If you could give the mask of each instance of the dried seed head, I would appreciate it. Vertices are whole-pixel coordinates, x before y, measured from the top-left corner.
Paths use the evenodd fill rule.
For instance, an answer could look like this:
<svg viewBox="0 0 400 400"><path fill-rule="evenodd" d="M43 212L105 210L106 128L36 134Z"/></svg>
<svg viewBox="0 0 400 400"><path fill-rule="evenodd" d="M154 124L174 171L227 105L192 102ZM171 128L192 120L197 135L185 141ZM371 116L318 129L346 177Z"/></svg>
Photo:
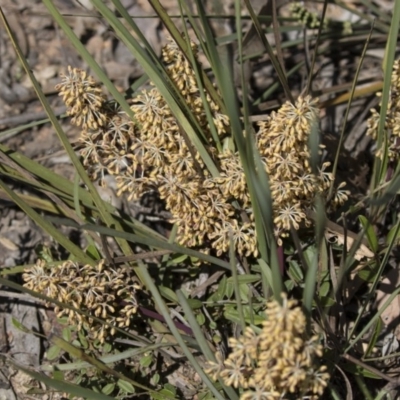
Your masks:
<svg viewBox="0 0 400 400"><path fill-rule="evenodd" d="M92 339L98 339L102 342L110 335L115 333L114 326L126 327L130 325L131 318L137 309L136 294L137 286L134 282L131 270L123 267L114 269L106 265L104 260L99 261L96 265L84 265L68 260L57 266L49 268L43 260L38 260L35 266L23 273L24 286L42 293L59 301L73 306L77 310L72 310L68 308L55 307L55 311L58 317L67 316L70 324L86 329ZM79 310L103 319L104 323L99 322L79 312Z"/></svg>
<svg viewBox="0 0 400 400"><path fill-rule="evenodd" d="M56 86L56 89L62 97L64 102L68 108L68 115L72 116L72 123L85 129L96 130L105 124L107 120L104 108L106 98L102 91L100 84L95 81L91 76L88 76L86 72L77 68L73 68L68 66L68 74L63 75L61 83Z"/></svg>
<svg viewBox="0 0 400 400"><path fill-rule="evenodd" d="M320 360L323 354L322 347L318 342L318 336L307 337L306 319L301 309L294 300L289 300L283 294L281 304L274 300L267 303L266 316L261 332L257 334L251 327L246 328L243 335L237 339L231 338L228 343L232 351L224 362L219 356L216 363L211 363L205 370L215 379L221 378L226 385L246 389L239 399L265 398L273 400L281 399L283 393L291 393L297 398L317 399L323 392L329 380L330 376L326 367L320 364ZM261 395L265 397L255 397Z"/></svg>
<svg viewBox="0 0 400 400"><path fill-rule="evenodd" d="M393 67L391 78L390 97L385 119L384 132L387 138L387 141L383 140L382 147L377 149L376 156L383 159L385 152L391 162L397 162L400 158L400 60L395 60ZM374 140L378 140L378 129L380 114L375 109L371 109L371 116L367 122L368 129L367 130L367 135L371 136ZM381 92L376 94L380 96Z"/></svg>

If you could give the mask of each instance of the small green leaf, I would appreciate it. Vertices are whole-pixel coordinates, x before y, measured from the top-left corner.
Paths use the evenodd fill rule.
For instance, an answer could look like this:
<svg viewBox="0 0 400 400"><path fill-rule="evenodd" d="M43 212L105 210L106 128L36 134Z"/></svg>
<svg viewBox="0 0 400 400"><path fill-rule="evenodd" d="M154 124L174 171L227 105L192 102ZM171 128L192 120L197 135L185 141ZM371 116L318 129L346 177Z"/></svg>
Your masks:
<svg viewBox="0 0 400 400"><path fill-rule="evenodd" d="M376 253L378 252L378 240L375 232L373 227L367 219L367 218L361 215L358 217L365 231L365 234L368 241L370 247L373 252Z"/></svg>
<svg viewBox="0 0 400 400"><path fill-rule="evenodd" d="M225 297L226 295L227 299L231 299L233 295L234 289L234 287L233 282L227 282L225 293Z"/></svg>
<svg viewBox="0 0 400 400"><path fill-rule="evenodd" d="M159 383L160 379L160 375L157 373L156 373L151 377L151 381L152 385L156 386Z"/></svg>
<svg viewBox="0 0 400 400"><path fill-rule="evenodd" d="M250 291L248 284L241 284L239 285L239 289L241 300L241 301L246 302L248 302L249 291Z"/></svg>
<svg viewBox="0 0 400 400"><path fill-rule="evenodd" d="M139 362L142 367L149 367L153 361L153 357L151 353L150 355L145 356L141 358Z"/></svg>
<svg viewBox="0 0 400 400"><path fill-rule="evenodd" d="M212 337L213 342L217 344L221 343L222 340L220 335L216 334Z"/></svg>
<svg viewBox="0 0 400 400"><path fill-rule="evenodd" d="M353 364L349 364L351 363L347 364L343 364L343 369L351 373L364 376L364 377L374 379L381 379L383 378L379 377L371 371L368 370L360 366Z"/></svg>
<svg viewBox="0 0 400 400"><path fill-rule="evenodd" d="M165 398L165 397L169 399L173 399L175 398L174 394L170 391L166 389L161 389L159 393L163 395L164 397L165 395L164 400Z"/></svg>
<svg viewBox="0 0 400 400"><path fill-rule="evenodd" d="M240 322L240 318L239 318L237 310L234 310L236 309L229 307L231 308L227 308L224 313L224 317L228 320L229 320L235 323L239 323Z"/></svg>
<svg viewBox="0 0 400 400"><path fill-rule="evenodd" d="M358 277L367 282L371 283L375 280L376 276L376 269L365 268L361 270L357 273Z"/></svg>
<svg viewBox="0 0 400 400"><path fill-rule="evenodd" d="M261 278L259 275L245 274L241 275L238 275L237 279L239 284L250 284L256 282L258 282ZM228 280L229 283L233 282L233 277L229 277Z"/></svg>
<svg viewBox="0 0 400 400"><path fill-rule="evenodd" d="M171 301L175 303L178 303L178 300L176 295L174 292L174 291L167 287L163 286L159 286L159 289L162 296Z"/></svg>
<svg viewBox="0 0 400 400"><path fill-rule="evenodd" d="M57 321L62 325L68 325L68 317L64 316L63 317L57 318ZM71 328L73 327L68 327Z"/></svg>
<svg viewBox="0 0 400 400"><path fill-rule="evenodd" d="M199 400L213 400L216 398L209 392L203 392L198 395Z"/></svg>
<svg viewBox="0 0 400 400"><path fill-rule="evenodd" d="M164 386L164 390L165 389L169 391L175 395L176 395L176 387L168 383L167 382Z"/></svg>
<svg viewBox="0 0 400 400"><path fill-rule="evenodd" d="M167 265L177 265L183 263L188 257L188 256L184 254L172 258L168 261Z"/></svg>
<svg viewBox="0 0 400 400"><path fill-rule="evenodd" d="M312 261L314 258L317 253L318 255L318 251L315 245L313 244L309 246L303 251L303 255L307 266L310 266Z"/></svg>
<svg viewBox="0 0 400 400"><path fill-rule="evenodd" d="M50 346L46 353L46 358L49 360L53 360L57 358L59 356L60 352L60 347L53 345L54 346Z"/></svg>
<svg viewBox="0 0 400 400"><path fill-rule="evenodd" d="M62 336L65 341L70 342L71 340L71 332L70 327L65 327L62 331Z"/></svg>
<svg viewBox="0 0 400 400"><path fill-rule="evenodd" d="M233 307L230 307L225 310L224 314L225 318L236 323L241 323L237 309ZM250 313L248 309L248 307L244 306L243 308L245 312L244 319L247 325L248 324L253 323L252 319L250 317ZM262 317L253 314L254 324L258 324L262 323L265 319Z"/></svg>
<svg viewBox="0 0 400 400"><path fill-rule="evenodd" d="M326 297L328 294L330 290L330 283L328 282L323 282L320 287L319 293L320 297Z"/></svg>
<svg viewBox="0 0 400 400"><path fill-rule="evenodd" d="M296 286L294 281L292 280L288 280L284 282L285 287L287 292L289 292L290 293L294 288Z"/></svg>
<svg viewBox="0 0 400 400"><path fill-rule="evenodd" d="M203 302L197 299L187 299L187 301L189 305L192 310L202 308L203 306Z"/></svg>
<svg viewBox="0 0 400 400"><path fill-rule="evenodd" d="M321 306L324 307L328 308L331 307L336 304L336 301L334 299L327 297L321 299ZM313 305L314 306L315 306L314 302Z"/></svg>
<svg viewBox="0 0 400 400"><path fill-rule="evenodd" d="M103 346L103 353L105 353L106 354L111 352L112 348L112 344L110 343L105 343Z"/></svg>
<svg viewBox="0 0 400 400"><path fill-rule="evenodd" d="M126 381L122 380L118 380L117 384L120 389L127 393L135 393L135 389L133 385L130 383Z"/></svg>
<svg viewBox="0 0 400 400"><path fill-rule="evenodd" d="M89 348L89 344L85 335L84 334L82 330L81 329L78 333L79 341L82 348L87 349Z"/></svg>
<svg viewBox="0 0 400 400"><path fill-rule="evenodd" d="M198 258L193 256L190 256L191 263L194 264L199 263L197 262L202 261Z"/></svg>
<svg viewBox="0 0 400 400"><path fill-rule="evenodd" d="M228 276L224 275L223 276L219 283L218 282L218 287L217 292L221 294L221 297L223 297L225 293L227 281L227 277Z"/></svg>
<svg viewBox="0 0 400 400"><path fill-rule="evenodd" d="M76 377L74 383L78 385L82 382L83 378L83 375L86 374L86 370L81 370L80 373L80 375Z"/></svg>
<svg viewBox="0 0 400 400"><path fill-rule="evenodd" d="M114 383L110 383L106 385L102 388L101 392L107 395L109 395L113 392L115 388L115 384Z"/></svg>
<svg viewBox="0 0 400 400"><path fill-rule="evenodd" d="M302 270L299 265L297 261L293 260L289 262L289 267L288 274L296 283L303 282L304 280L304 275Z"/></svg>
<svg viewBox="0 0 400 400"><path fill-rule="evenodd" d="M159 400L174 399L174 397L171 397L169 393L168 396L163 390L158 393L152 393L151 397L155 400Z"/></svg>
<svg viewBox="0 0 400 400"><path fill-rule="evenodd" d="M204 325L205 321L205 317L203 313L200 313L196 315L196 319L198 323L200 326Z"/></svg>
<svg viewBox="0 0 400 400"><path fill-rule="evenodd" d="M100 260L101 258L101 256L98 250L95 245L92 244L88 246L86 250L86 254L90 256L92 259L96 260Z"/></svg>

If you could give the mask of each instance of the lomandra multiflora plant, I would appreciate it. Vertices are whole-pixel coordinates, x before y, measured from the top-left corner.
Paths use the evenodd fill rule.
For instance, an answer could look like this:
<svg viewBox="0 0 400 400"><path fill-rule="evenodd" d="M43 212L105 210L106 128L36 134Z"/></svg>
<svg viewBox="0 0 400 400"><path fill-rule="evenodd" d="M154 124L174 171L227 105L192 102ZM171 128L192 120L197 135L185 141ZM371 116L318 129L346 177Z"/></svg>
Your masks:
<svg viewBox="0 0 400 400"><path fill-rule="evenodd" d="M261 330L257 331L251 327L247 327L241 337L228 339L231 352L224 362L219 352L216 356L217 362L210 362L206 370L214 380L221 379L228 386L233 386L241 391L240 400L254 400L263 399L268 400L291 399L319 399L327 385L330 377L326 367L320 363L323 351L317 336L309 336L306 329L306 317L295 300L289 300L283 295L281 304L275 300L269 301L265 312L267 318L263 323Z"/></svg>
<svg viewBox="0 0 400 400"><path fill-rule="evenodd" d="M238 152L231 150L218 151L212 140L209 122L194 71L189 62L174 41L170 40L162 49L162 58L166 71L195 118L206 142L205 147L219 169L219 176L211 176L198 151L189 141L167 103L156 87L152 86L137 93L130 101L135 120L131 119L115 102L108 101L100 84L83 70L70 67L57 88L66 105L73 124L81 128L78 150L90 177L104 185L106 174L114 176L118 187L118 195L126 195L129 200L139 199L146 192L157 191L172 215L170 222L177 225L177 243L208 253L211 249L218 257L228 251L232 239L237 254L243 257L257 257L258 251L253 212L244 172ZM255 142L269 178L272 197L274 232L279 246L291 230L311 225L305 210L313 207L316 196L326 197L333 183L333 175L328 171L329 163L322 163L315 174L311 169L308 142L312 127L318 124L318 100L305 95L293 103L288 102L257 125ZM129 271L122 269L115 270L101 262L96 267L84 266L69 261L56 268L47 268L39 262L35 267L24 274L27 288L35 288L49 296L104 320L106 324L100 324L91 318L69 310L56 309L59 316L67 315L71 323L88 331L93 338L102 341L114 334L116 327L128 327L132 315L136 310L136 299L126 293L127 287L133 294L135 289ZM215 128L222 141L229 136L229 120L207 93L204 92ZM329 206L342 205L348 198L340 183ZM199 47L191 42L192 53L197 57ZM83 297L78 294L88 292L90 296Z"/></svg>
<svg viewBox="0 0 400 400"><path fill-rule="evenodd" d="M206 144L206 149L220 170L219 176L211 176L197 150L188 141L166 101L155 87L142 90L131 100L131 108L135 116L134 122L114 103L107 101L98 83L83 70L69 67L68 72L57 87L67 107L73 123L82 129L80 148L83 163L91 177L104 184L104 177L107 173L116 177L119 195L127 194L128 199L139 199L145 192L157 190L166 207L172 214L171 222L177 225L178 230L176 239L180 244L207 252L213 249L218 257L228 251L231 236L237 253L245 257L258 255L254 218L245 176L238 152L230 150L219 152L211 139ZM333 184L333 175L327 171L330 163L323 163L316 174L311 171L308 143L311 127L318 122L318 100L307 96L298 98L294 105L288 102L257 126L256 143L270 180L273 203L275 236L279 244L292 228L297 229L310 224L304 209L312 206L317 195L325 196ZM205 138L211 138L209 123L194 72L189 62L173 40L162 48L162 58L166 71L183 97L203 132ZM215 127L222 140L229 135L229 120L206 92L205 94ZM331 204L340 206L347 198L347 193L340 184ZM191 43L192 50L196 58L198 52L197 44Z"/></svg>

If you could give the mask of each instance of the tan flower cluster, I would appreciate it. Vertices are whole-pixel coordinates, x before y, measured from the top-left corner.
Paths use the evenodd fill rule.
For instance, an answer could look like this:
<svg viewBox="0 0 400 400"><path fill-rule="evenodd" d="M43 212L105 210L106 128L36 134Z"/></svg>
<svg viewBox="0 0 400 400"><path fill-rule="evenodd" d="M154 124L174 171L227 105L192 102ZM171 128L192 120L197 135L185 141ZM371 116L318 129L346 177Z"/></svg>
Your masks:
<svg viewBox="0 0 400 400"><path fill-rule="evenodd" d="M382 158L384 154L384 146L387 147L387 153L390 161L398 161L400 158L400 60L395 60L391 78L391 90L386 117L384 130L388 136L388 141L382 144L383 147L377 150L376 156ZM379 120L380 116L376 109L371 109L372 114L367 123L368 125L367 135L370 135L375 140L377 140ZM376 95L381 96L381 92Z"/></svg>
<svg viewBox="0 0 400 400"><path fill-rule="evenodd" d="M77 309L104 320L106 324L102 324L91 318L69 309L62 309L56 305L55 310L58 317L67 316L70 324L78 327L78 329L84 328L92 339L97 339L104 342L108 335L114 335L117 327L129 327L132 315L136 313L137 305L135 294L138 285L134 283L132 274L130 269L122 267L115 269L105 265L104 259L100 261L96 266L84 265L68 260L58 266L49 268L44 260L38 260L35 266L25 271L23 278L25 282L25 287L72 306Z"/></svg>
<svg viewBox="0 0 400 400"><path fill-rule="evenodd" d="M103 107L106 99L100 84L95 81L93 77L87 75L85 71L68 66L68 74L63 76L62 82L55 87L61 97L68 108L67 114L73 117L72 123L85 129L95 130L106 123L106 117L103 113Z"/></svg>
<svg viewBox="0 0 400 400"><path fill-rule="evenodd" d="M83 163L92 180L100 179L100 184L104 184L104 178L106 174L118 174L130 167L134 169L134 161L130 149L135 128L134 124L124 113L120 112L115 104L107 101L99 83L81 69L68 67L68 74L64 75L62 81L56 88L68 108L67 113L74 118L70 122L82 128L80 140L80 153L83 159Z"/></svg>
<svg viewBox="0 0 400 400"><path fill-rule="evenodd" d="M238 152L226 151L220 154L210 141L206 144L207 150L220 170L219 177L211 177L199 154L183 132L167 103L155 86L141 91L131 100L136 125L117 107L106 102L96 83L81 70L69 69L70 73L57 88L67 105L75 123L83 128L80 154L92 178L102 180L105 174L115 175L118 187L118 195L127 194L129 199L138 199L147 191L157 190L174 218L170 221L178 226L177 240L180 244L208 251L213 248L218 256L228 251L231 236L238 254L245 256L257 256L258 250L250 199ZM277 240L286 235L292 225L297 230L301 223L307 224L304 208L312 206L316 193L326 193L332 183L333 176L325 171L329 164L325 163L321 168L319 176L313 176L308 161L310 155L307 145L312 123L317 119L316 100L307 97L299 98L295 105L286 103L277 113L273 113L267 122L261 123L257 135L257 143L271 180ZM162 50L162 59L169 75L196 119L206 139L212 137L195 74L189 62L172 39ZM205 94L218 135L224 138L229 122L206 92ZM346 192L340 192L335 199L336 204L346 201ZM191 43L194 56L198 53L197 45ZM82 96L82 100L70 99L75 96Z"/></svg>
<svg viewBox="0 0 400 400"><path fill-rule="evenodd" d="M330 376L325 366L321 366L319 362L323 354L323 348L318 342L318 336L308 337L306 330L306 318L295 300L288 300L284 294L282 305L275 300L267 303L266 314L267 318L264 322L260 334L250 327L246 328L243 335L238 339L230 338L229 344L232 351L226 360L222 361L218 353L217 362L209 364L205 371L215 380L219 378L228 386L242 389L240 400L263 399L267 400L300 399L318 399L322 394L329 381Z"/></svg>
<svg viewBox="0 0 400 400"><path fill-rule="evenodd" d="M143 182L157 188L161 198L165 201L166 207L173 215L171 222L178 224L177 240L182 244L191 247L201 247L208 243L216 250L218 255L229 250L229 236L231 232L238 253L245 255L257 254L256 238L253 224L239 225L235 216L235 210L230 203L230 198L220 188L215 179L210 176L199 154L181 133L180 128L170 109L156 88L145 90L132 100L134 104L131 108L142 127L135 138L131 149L135 154L135 159L143 171L140 177L135 177L136 184L132 185L132 173L117 175L119 193L128 192L131 198L137 198L144 192L137 189ZM194 72L189 63L174 41L170 41L162 50L162 57L169 75L182 95L206 136L210 136L208 122ZM220 113L218 107L207 94L207 100L219 135L224 135L228 121L227 117ZM215 157L216 150L207 145L209 153ZM191 43L194 56L198 53L197 45Z"/></svg>
<svg viewBox="0 0 400 400"><path fill-rule="evenodd" d="M165 200L166 207L173 215L171 222L178 225L177 239L181 244L193 247L213 247L219 255L228 250L231 236L239 253L246 256L258 253L254 225L251 221L240 225L237 220L237 212L230 202L236 192L249 204L244 177L237 154L220 155L222 174L218 179L213 179L208 172L199 154L182 134L179 125L167 103L156 88L145 89L131 100L137 126L117 107L113 110L98 91L98 85L81 70L69 68L69 73L57 87L65 102L70 107L69 112L74 117L72 122L83 128L80 142L81 148L80 153L92 179L102 179L106 173L115 175L118 187L118 195L127 194L129 199L139 199L146 191L158 190L161 198ZM211 137L207 117L194 72L189 62L172 39L162 50L162 57L169 75L185 100L206 137ZM219 108L206 93L214 124L220 136L225 135L228 118L220 112ZM77 101L69 97L79 96L82 91L98 95L97 102ZM230 183L229 170L233 164L236 171L235 181ZM207 149L218 162L216 151L211 145L207 145ZM198 53L197 45L191 43L194 55ZM79 116L90 114L90 123ZM237 185L241 185L238 193Z"/></svg>
<svg viewBox="0 0 400 400"><path fill-rule="evenodd" d="M306 218L305 210L312 207L317 193L325 197L331 186L334 178L332 174L326 171L331 164L327 161L320 167L317 176L313 173L309 162L310 154L308 143L313 124L317 123L318 115L316 106L318 99L313 99L309 96L298 98L294 105L287 101L277 112L273 112L267 120L259 123L259 130L256 137L259 150L270 180L271 192L273 203L275 233L277 237L285 237L291 226L297 230L301 224L308 226L311 222ZM332 205L341 205L348 199L348 191L341 190L345 183L341 183L336 190Z"/></svg>

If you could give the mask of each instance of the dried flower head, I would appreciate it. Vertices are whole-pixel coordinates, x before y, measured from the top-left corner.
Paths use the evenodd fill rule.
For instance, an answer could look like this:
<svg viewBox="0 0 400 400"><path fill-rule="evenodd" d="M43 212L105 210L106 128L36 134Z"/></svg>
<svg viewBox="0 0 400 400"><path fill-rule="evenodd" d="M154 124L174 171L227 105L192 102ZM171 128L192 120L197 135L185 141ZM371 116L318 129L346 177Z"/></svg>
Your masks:
<svg viewBox="0 0 400 400"><path fill-rule="evenodd" d="M298 399L318 399L326 387L330 377L326 367L320 364L320 360L323 354L323 348L318 342L318 336L308 337L306 327L306 319L301 309L294 300L288 300L286 296L282 294L282 305L274 300L267 303L266 316L261 332L257 334L254 329L247 327L241 337L237 339L231 338L228 343L232 351L226 360L222 361L220 356L216 363L210 363L206 370L214 379L221 378L226 385L242 389L240 399L265 399L278 400L293 395Z"/></svg>
<svg viewBox="0 0 400 400"><path fill-rule="evenodd" d="M126 327L130 325L131 316L136 313L137 307L135 292L139 288L135 283L130 269L123 267L115 269L106 265L103 259L95 265L84 265L68 260L57 266L49 268L43 260L38 260L36 265L24 272L23 277L25 282L24 286L69 305L80 311L84 311L89 316L68 308L55 307L55 311L58 317L66 315L70 324L75 325L88 331L89 337L103 341L110 335L115 334L115 327ZM104 323L96 322L90 315L103 319Z"/></svg>
<svg viewBox="0 0 400 400"><path fill-rule="evenodd" d="M376 156L382 158L386 151L390 161L394 162L400 160L400 60L395 60L391 78L391 92L385 119L384 132L387 138L387 142L383 141L381 148L377 149ZM378 140L378 127L380 115L375 109L371 109L371 116L367 122L368 128L367 135L371 136L374 140ZM380 96L381 92L376 95Z"/></svg>
<svg viewBox="0 0 400 400"><path fill-rule="evenodd" d="M104 104L106 99L100 84L95 81L93 77L88 76L86 72L80 69L68 66L68 74L62 75L62 82L55 87L61 97L68 108L67 114L73 116L72 123L85 129L90 129L95 130L102 126L106 123L107 118L104 112Z"/></svg>
<svg viewBox="0 0 400 400"><path fill-rule="evenodd" d="M317 175L313 173L310 164L310 152L308 146L308 142L313 125L318 123L317 99L307 97L299 97L295 103L286 102L277 112L273 112L267 120L259 123L259 129L256 137L259 150L264 164L269 177L273 204L275 231L279 243L282 243L280 238L286 236L291 227L299 229L301 225L309 226L310 222L306 216L305 210L313 206L316 195L327 195L334 179L332 174L325 170L329 167L329 163L322 164ZM341 205L348 199L348 191L341 190L335 198L333 204ZM343 182L339 188L343 188Z"/></svg>

